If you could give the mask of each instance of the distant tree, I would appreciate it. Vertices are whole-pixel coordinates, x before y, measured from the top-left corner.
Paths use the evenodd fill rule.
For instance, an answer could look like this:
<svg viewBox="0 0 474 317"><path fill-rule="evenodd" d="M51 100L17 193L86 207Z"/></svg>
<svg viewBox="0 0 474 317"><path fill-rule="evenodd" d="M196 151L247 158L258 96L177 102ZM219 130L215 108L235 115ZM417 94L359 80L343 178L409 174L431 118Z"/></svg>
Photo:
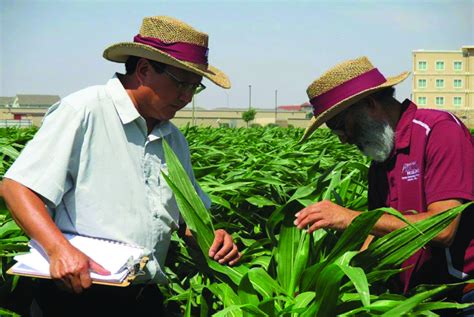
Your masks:
<svg viewBox="0 0 474 317"><path fill-rule="evenodd" d="M252 108L250 108L250 109L242 113L242 118L246 123L248 128L248 126L250 121L254 120L256 114L256 110Z"/></svg>

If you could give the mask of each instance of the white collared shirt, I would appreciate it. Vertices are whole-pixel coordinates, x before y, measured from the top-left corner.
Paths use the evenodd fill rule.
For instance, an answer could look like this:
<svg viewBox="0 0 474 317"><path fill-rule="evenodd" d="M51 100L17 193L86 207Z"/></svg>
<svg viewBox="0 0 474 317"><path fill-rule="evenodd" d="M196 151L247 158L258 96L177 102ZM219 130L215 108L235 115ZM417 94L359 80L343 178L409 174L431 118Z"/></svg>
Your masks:
<svg viewBox="0 0 474 317"><path fill-rule="evenodd" d="M182 163L207 208L211 207L210 200L201 190L193 175L187 141L179 130L170 121L160 122L148 136L146 122L139 114L118 78L114 76L103 86L93 86L69 95L49 109L40 129L5 175L29 188L43 197L56 224L61 231L115 240L143 247L150 252L151 257L147 265L147 274L139 280L148 282L167 283L163 267L169 245L171 232L178 228L180 220L179 210L171 190L162 176L162 171L167 171L162 144L162 138L166 139Z"/></svg>

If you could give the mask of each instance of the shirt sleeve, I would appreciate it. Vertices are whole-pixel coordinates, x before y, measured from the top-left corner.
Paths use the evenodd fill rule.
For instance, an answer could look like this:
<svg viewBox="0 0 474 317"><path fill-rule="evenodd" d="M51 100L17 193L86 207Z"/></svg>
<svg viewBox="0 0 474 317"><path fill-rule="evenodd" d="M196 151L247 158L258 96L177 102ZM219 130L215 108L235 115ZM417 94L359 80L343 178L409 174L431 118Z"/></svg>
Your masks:
<svg viewBox="0 0 474 317"><path fill-rule="evenodd" d="M426 201L427 205L437 201L452 199L474 200L474 163L473 158L474 154L472 138L457 122L447 120L438 123L431 130L426 150L425 173L425 185Z"/></svg>
<svg viewBox="0 0 474 317"><path fill-rule="evenodd" d="M63 196L73 185L73 177L71 172L77 164L79 160L79 155L83 132L82 134L83 110L61 102L52 106L46 114L41 127L32 140L30 140L7 172L4 177L17 181L40 195L56 207L61 201Z"/></svg>

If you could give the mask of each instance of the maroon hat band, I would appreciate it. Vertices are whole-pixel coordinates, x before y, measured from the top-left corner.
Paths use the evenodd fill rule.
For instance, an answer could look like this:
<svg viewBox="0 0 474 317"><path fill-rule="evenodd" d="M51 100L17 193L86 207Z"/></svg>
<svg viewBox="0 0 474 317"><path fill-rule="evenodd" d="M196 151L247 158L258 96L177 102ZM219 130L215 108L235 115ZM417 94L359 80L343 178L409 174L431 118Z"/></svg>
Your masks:
<svg viewBox="0 0 474 317"><path fill-rule="evenodd" d="M155 48L166 53L175 58L179 60L190 62L198 64L208 65L208 48L201 46L195 44L182 42L166 43L157 38L148 37L144 37L139 34L134 37L134 42L144 44Z"/></svg>
<svg viewBox="0 0 474 317"><path fill-rule="evenodd" d="M340 85L322 94L311 99L310 102L313 107L313 115L316 117L336 104L351 96L363 91L380 85L386 82L386 78L379 72L377 68L371 70L347 81Z"/></svg>

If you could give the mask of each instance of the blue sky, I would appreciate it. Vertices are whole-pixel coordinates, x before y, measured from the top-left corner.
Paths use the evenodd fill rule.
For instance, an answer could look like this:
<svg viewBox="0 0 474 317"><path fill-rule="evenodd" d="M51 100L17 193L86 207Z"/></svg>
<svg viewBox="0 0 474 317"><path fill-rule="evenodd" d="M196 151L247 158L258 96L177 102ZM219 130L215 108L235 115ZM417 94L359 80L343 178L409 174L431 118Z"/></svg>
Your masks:
<svg viewBox="0 0 474 317"><path fill-rule="evenodd" d="M223 107L248 107L250 84L252 88L252 106L262 108L274 108L275 90L278 90L278 105L298 104L307 100L306 89L309 84L330 67L344 60L366 55L387 76L396 75L406 70L411 70L413 49L459 50L462 45L474 45L474 0L418 1L273 1L122 1L52 1L0 0L0 96L13 96L17 94L57 94L62 97L87 86L105 83L116 71L123 72L123 65L110 62L102 58L103 49L116 42L129 41L137 34L143 17L157 15L174 16L209 34L210 38L209 62L224 71L230 78L233 86L230 90L223 90L204 79L207 90L196 97L196 105L208 108ZM397 96L401 100L410 96L411 77L398 86Z"/></svg>

